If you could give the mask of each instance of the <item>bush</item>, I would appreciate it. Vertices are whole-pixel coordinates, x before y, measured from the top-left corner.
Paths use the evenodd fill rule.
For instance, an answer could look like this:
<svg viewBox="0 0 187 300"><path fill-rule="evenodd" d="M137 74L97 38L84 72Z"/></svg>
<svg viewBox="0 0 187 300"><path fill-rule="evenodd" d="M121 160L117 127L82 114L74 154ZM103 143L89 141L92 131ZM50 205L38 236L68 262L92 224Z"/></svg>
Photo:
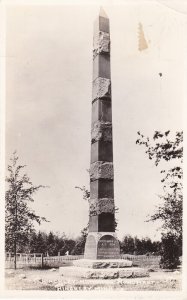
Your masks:
<svg viewBox="0 0 187 300"><path fill-rule="evenodd" d="M163 235L162 240L161 258L160 263L160 268L165 269L176 269L177 267L180 263L179 256L180 258L180 251L181 247L180 243L180 239L175 236L175 235L169 233L165 235Z"/></svg>

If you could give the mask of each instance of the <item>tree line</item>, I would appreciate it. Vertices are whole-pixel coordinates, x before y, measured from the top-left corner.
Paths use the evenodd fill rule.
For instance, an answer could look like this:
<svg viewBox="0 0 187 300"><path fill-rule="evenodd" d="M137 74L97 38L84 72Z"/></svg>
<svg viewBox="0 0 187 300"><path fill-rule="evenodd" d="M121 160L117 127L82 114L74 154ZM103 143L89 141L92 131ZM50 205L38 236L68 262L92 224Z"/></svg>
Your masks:
<svg viewBox="0 0 187 300"><path fill-rule="evenodd" d="M80 235L76 238L69 238L63 233L53 233L52 231L48 233L40 231L34 231L28 236L28 240L26 244L18 243L17 248L17 253L41 253L45 256L60 256L68 254L71 255L80 255L84 254L85 243L88 232L88 226L82 230ZM149 237L142 238L134 237L130 235L125 235L120 242L119 240L120 246L121 254L144 255L160 255L161 247L162 245L160 241L152 241ZM13 245L6 244L6 251L13 253L14 249Z"/></svg>
<svg viewBox="0 0 187 300"><path fill-rule="evenodd" d="M61 256L67 254L67 253L73 255L79 255L83 253L86 237L84 237L84 230L82 230L81 235L74 239L72 238L68 238L63 232L62 234L58 233L53 233L52 231L48 233L40 231L36 232L37 231L33 231L29 234L28 238L27 243L18 243L17 248L17 253L28 253L26 254L35 253L41 253L45 256L55 256L59 255ZM9 245L5 244L6 252L12 253L14 252L14 248Z"/></svg>
<svg viewBox="0 0 187 300"><path fill-rule="evenodd" d="M159 196L162 201L160 205L155 208L155 213L149 217L148 222L162 220L161 235L161 242L153 242L148 238L138 239L137 237L125 236L120 243L122 252L132 254L160 253L161 257L160 266L164 268L176 268L179 264L179 258L182 254L182 236L183 232L182 227L183 205L183 131L177 132L172 136L169 130L164 132L155 131L152 137L147 137L138 131L138 138L136 142L137 145L144 146L145 152L149 159L153 161L156 167L162 167L159 171L162 175L161 183L164 192ZM41 232L36 233L34 227L34 222L40 223L47 220L43 217L38 216L29 206L29 202L33 202L35 193L40 189L46 187L42 185L34 186L32 182L26 173L22 173L26 166L18 164L18 157L15 151L11 159L11 162L8 166L8 176L6 177L7 187L5 198L5 245L6 251L14 252L15 260L15 269L16 267L16 253L25 251L47 253L50 255L55 255L60 251L62 255L68 251L72 254L82 254L84 248L87 232L87 228L83 229L80 236L75 240L67 238L64 234L60 236L51 232L48 234ZM90 196L90 192L84 187L80 188L83 193L83 199L88 200ZM162 169L163 161L167 165Z"/></svg>

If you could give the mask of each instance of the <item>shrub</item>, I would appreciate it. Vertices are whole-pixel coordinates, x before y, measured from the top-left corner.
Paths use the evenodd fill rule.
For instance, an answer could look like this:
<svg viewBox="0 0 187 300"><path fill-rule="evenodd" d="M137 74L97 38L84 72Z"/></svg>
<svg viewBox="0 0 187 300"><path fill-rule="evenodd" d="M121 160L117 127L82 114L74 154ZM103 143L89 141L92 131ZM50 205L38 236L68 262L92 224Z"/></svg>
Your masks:
<svg viewBox="0 0 187 300"><path fill-rule="evenodd" d="M160 267L164 269L175 269L180 263L179 257L180 255L180 240L174 235L170 233L168 233L164 235L163 234L162 241L161 258L160 263Z"/></svg>

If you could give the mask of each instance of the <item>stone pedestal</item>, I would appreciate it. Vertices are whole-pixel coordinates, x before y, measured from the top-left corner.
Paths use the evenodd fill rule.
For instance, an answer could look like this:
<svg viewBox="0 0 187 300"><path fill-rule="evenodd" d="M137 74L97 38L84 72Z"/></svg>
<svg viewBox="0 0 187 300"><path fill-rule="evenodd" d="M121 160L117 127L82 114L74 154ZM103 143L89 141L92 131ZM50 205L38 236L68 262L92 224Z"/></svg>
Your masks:
<svg viewBox="0 0 187 300"><path fill-rule="evenodd" d="M120 249L119 242L114 232L89 232L86 242L85 249L84 258L87 259L116 259L120 258Z"/></svg>
<svg viewBox="0 0 187 300"><path fill-rule="evenodd" d="M106 260L99 259L95 260L87 259L81 259L73 262L73 265L77 267L87 268L96 269L107 269L132 267L132 261L128 260L118 259L104 259Z"/></svg>
<svg viewBox="0 0 187 300"><path fill-rule="evenodd" d="M129 278L148 277L149 273L146 269L135 267L132 266L132 262L128 260L117 259L109 260L111 259L99 260L92 260L82 259L80 260L74 261L74 266L70 267L63 267L59 268L59 270L60 274L66 278L85 279L110 279L125 278Z"/></svg>

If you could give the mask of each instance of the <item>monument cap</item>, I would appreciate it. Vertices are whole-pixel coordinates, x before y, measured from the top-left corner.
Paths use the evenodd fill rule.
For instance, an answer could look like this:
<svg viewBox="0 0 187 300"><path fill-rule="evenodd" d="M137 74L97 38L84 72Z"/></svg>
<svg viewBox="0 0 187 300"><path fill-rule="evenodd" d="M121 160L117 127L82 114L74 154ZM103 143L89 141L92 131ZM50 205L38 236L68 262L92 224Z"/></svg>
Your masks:
<svg viewBox="0 0 187 300"><path fill-rule="evenodd" d="M108 17L103 8L104 7L100 7L99 17L100 16L101 17L108 18Z"/></svg>

